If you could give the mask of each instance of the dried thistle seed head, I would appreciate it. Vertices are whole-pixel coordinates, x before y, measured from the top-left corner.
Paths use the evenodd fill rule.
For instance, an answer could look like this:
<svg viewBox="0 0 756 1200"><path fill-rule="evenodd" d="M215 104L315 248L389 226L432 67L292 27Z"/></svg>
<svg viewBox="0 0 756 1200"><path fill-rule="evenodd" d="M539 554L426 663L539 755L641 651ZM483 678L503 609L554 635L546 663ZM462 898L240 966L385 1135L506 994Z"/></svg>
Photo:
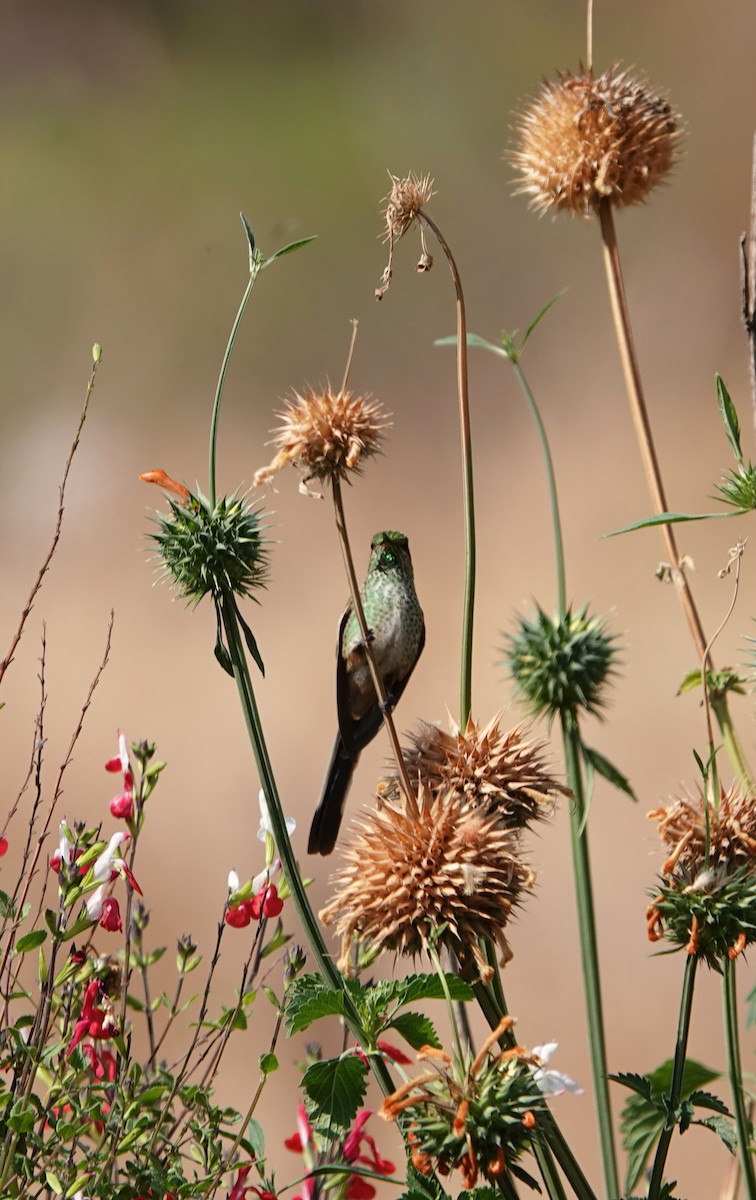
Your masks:
<svg viewBox="0 0 756 1200"><path fill-rule="evenodd" d="M657 821L660 837L670 853L662 869L663 874L668 875L676 871L686 876L688 883L693 883L702 872L710 872L713 879L732 875L743 866L756 873L756 796L744 792L736 785L721 794L719 806L715 806L699 792L694 795L686 793L666 808L656 810L648 816Z"/></svg>
<svg viewBox="0 0 756 1200"><path fill-rule="evenodd" d="M169 497L170 513L156 515L157 531L150 536L158 548L162 577L170 580L181 598L195 605L207 594L218 596L225 589L239 596L249 596L266 584L269 566L263 511L252 506L238 493L219 499L214 506L199 491L196 495L169 479L173 486L168 489L181 498L180 502ZM139 478L168 488L162 472L149 472Z"/></svg>
<svg viewBox="0 0 756 1200"><path fill-rule="evenodd" d="M662 867L661 885L647 912L649 938L654 941L664 936L689 953L700 957L718 971L725 956L735 957L756 940L756 798L736 785L722 794L717 806L701 794L685 794L668 807L649 812L649 817L657 821L661 839L670 852Z"/></svg>
<svg viewBox="0 0 756 1200"><path fill-rule="evenodd" d="M498 715L482 727L469 717L464 733L452 719L450 734L425 722L411 735L412 747L405 750L404 757L412 782L421 781L429 792L448 791L456 793L472 804L481 804L494 808L501 823L511 827L520 827L549 814L555 792L564 791L547 770L544 743L528 739L528 728L521 724L509 732L503 733ZM378 785L381 795L396 795L399 789L398 779L394 776Z"/></svg>
<svg viewBox="0 0 756 1200"><path fill-rule="evenodd" d="M480 960L477 941L481 936L498 942L505 962L512 956L503 931L524 889L533 887L534 875L521 859L517 832L503 825L495 811L469 805L464 796L448 791L432 794L423 786L419 787L418 814L406 813L401 805L388 801L360 821L355 839L345 852L345 865L336 878L336 893L320 915L325 924L334 924L342 937L342 969L346 969L352 940L413 956L439 942L453 950L465 969L476 963L483 977L491 970Z"/></svg>
<svg viewBox="0 0 756 1200"><path fill-rule="evenodd" d="M380 403L368 397L341 390L337 394L329 386L319 391L302 394L296 392L287 401L272 443L279 448L271 464L257 471L253 480L254 487L268 481L287 464L292 463L303 473L304 479L346 479L351 472L359 472L363 460L378 454L384 431L391 423Z"/></svg>
<svg viewBox="0 0 756 1200"><path fill-rule="evenodd" d="M619 207L644 201L651 190L669 174L678 156L680 137L680 119L667 100L653 92L645 81L614 65L597 78L590 72L560 74L556 81L545 81L538 97L521 110L515 128L517 143L509 157L519 176L518 192L529 195L531 206L540 212L566 210L582 216L590 216L604 197Z"/></svg>
<svg viewBox="0 0 756 1200"><path fill-rule="evenodd" d="M429 175L420 177L411 172L403 179L390 173L391 189L385 200L386 206L385 212L386 230L385 241L397 241L406 233L418 216L423 206L429 202L433 194L433 181Z"/></svg>

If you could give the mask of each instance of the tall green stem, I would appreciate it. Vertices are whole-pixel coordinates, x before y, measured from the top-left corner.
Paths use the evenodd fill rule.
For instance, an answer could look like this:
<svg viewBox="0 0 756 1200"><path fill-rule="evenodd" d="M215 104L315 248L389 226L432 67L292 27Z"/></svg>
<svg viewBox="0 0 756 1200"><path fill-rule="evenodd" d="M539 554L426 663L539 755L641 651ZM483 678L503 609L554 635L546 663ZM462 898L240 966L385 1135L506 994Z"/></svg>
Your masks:
<svg viewBox="0 0 756 1200"><path fill-rule="evenodd" d="M473 470L469 405L466 310L461 280L454 257L437 224L425 211L421 210L420 217L433 231L447 259L454 283L456 296L456 317L457 381L463 472L463 499L465 534L465 570L460 685L460 725L464 729L471 712L472 663L476 575L476 542Z"/></svg>
<svg viewBox="0 0 756 1200"><path fill-rule="evenodd" d="M743 1090L742 1072L737 1015L736 960L727 957L724 962L723 980L724 1024L730 1082L732 1091L735 1120L738 1136L738 1151L745 1189L748 1200L756 1200L756 1181L751 1144L751 1129L747 1114Z"/></svg>
<svg viewBox="0 0 756 1200"><path fill-rule="evenodd" d="M226 375L240 324L254 284L264 261L251 252L249 278L232 327L221 366L214 399L211 421L209 444L209 497L211 508L215 507L217 498L216 479L216 461L217 433L220 407Z"/></svg>
<svg viewBox="0 0 756 1200"><path fill-rule="evenodd" d="M593 1080L603 1167L607 1195L610 1199L619 1197L619 1186L611 1111L594 908L586 822L586 804L581 759L581 743L577 719L574 714L562 714L563 741L567 779L574 798L570 808L571 832L582 963L591 1054Z"/></svg>
<svg viewBox="0 0 756 1200"><path fill-rule="evenodd" d="M670 1113L675 1114L680 1103L693 1000L696 970L698 960L695 955L689 955L686 965L683 983L676 1041L672 1081L668 1103ZM654 1161L648 1193L648 1200L659 1200L667 1155L676 1124L674 1117L671 1117L659 1140Z"/></svg>

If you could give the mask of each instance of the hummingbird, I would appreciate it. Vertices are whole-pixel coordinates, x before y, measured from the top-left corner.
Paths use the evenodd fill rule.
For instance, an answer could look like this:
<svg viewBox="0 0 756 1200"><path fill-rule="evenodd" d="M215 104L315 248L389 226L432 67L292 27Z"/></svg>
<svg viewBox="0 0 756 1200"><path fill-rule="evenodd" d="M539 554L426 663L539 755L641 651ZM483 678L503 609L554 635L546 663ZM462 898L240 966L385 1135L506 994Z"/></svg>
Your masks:
<svg viewBox="0 0 756 1200"><path fill-rule="evenodd" d="M361 752L377 734L383 722L383 715L375 689L359 624L350 601L343 615L339 629L336 679L338 730L321 797L310 830L308 849L309 854L330 855L335 845L352 776ZM413 570L407 537L399 531L383 531L373 537L367 574L360 593L376 666L384 684L390 709L396 705L421 654L425 641L424 617L415 590Z"/></svg>

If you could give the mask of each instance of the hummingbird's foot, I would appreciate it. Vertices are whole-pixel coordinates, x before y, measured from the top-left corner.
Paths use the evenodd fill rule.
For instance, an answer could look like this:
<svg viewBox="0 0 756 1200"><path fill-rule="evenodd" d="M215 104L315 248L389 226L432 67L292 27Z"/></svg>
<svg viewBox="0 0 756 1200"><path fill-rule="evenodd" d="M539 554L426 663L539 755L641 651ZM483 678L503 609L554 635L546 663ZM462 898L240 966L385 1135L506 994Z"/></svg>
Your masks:
<svg viewBox="0 0 756 1200"><path fill-rule="evenodd" d="M383 716L391 715L395 708L395 701L390 695L384 703L379 701L379 705L378 706Z"/></svg>

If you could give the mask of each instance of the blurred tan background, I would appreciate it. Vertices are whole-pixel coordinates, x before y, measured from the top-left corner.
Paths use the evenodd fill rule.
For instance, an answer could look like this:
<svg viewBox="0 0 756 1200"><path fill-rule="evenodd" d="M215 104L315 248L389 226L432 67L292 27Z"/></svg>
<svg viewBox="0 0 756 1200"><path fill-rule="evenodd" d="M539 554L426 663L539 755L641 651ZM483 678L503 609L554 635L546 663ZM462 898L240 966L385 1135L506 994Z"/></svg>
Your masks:
<svg viewBox="0 0 756 1200"><path fill-rule="evenodd" d="M2 635L7 643L50 540L62 467L79 412L95 340L104 348L92 409L71 478L62 543L6 683L1 728L7 807L16 796L31 750L42 622L48 637L47 793L102 651L110 606L116 611L112 657L66 780L60 816L106 821L113 780L101 771L121 727L130 739L153 738L167 763L136 870L153 916L148 936L155 945L191 930L209 955L230 866L244 878L259 869L257 780L233 686L213 660L214 618L208 606L191 615L155 582L146 551L149 515L161 496L137 483L138 472L156 467L205 488L208 422L217 372L248 267L238 211L247 213L264 253L313 232L319 240L260 277L232 360L220 430L219 486L231 492L265 462L274 413L290 387L341 377L353 316L361 321L352 385L381 398L394 417L386 452L348 494L348 515L361 569L374 531L399 527L409 535L428 629L427 649L397 713L400 729L420 718L443 721L457 707L462 535L453 352L432 345L454 329L453 290L440 254L430 276L415 276L416 244L399 245L393 287L380 306L372 297L386 259L378 238L388 170L434 175L433 213L455 251L467 292L470 330L495 340L502 328L522 327L557 290L569 289L532 341L525 362L551 437L563 508L570 598L610 614L625 659L607 721L586 737L631 776L640 804L597 785L591 825L611 1069L649 1071L673 1053L682 958L652 958L643 912L662 858L646 813L695 776L691 746L703 752L705 733L698 695L674 696L683 674L697 664L673 591L654 578L662 547L655 531L603 542L600 535L650 512L613 341L595 225L536 219L512 193L512 172L503 161L515 105L545 77L585 59L584 4L575 0L317 4L305 0L73 2L6 0L0 15L0 343L2 347ZM740 411L747 453L754 454L745 340L740 321L738 238L747 224L755 102L756 10L750 0L641 0L596 4L595 65L636 64L685 117L685 152L670 186L619 220L629 299L671 506L701 512L730 454L715 406L714 371L722 372ZM346 592L330 507L299 496L293 471L265 499L273 520L272 578L261 607L247 606L268 670L258 696L286 809L300 821L294 844L302 852L335 730L334 639ZM546 489L533 429L506 364L474 352L471 371L480 560L473 709L483 721L502 707L517 721L498 651L514 611L553 606L555 591ZM539 887L516 923L504 987L523 1042L561 1041L557 1066L589 1084L566 811L529 843ZM695 561L694 587L708 632L721 621L732 591L716 577L743 523L685 526L680 545ZM674 1143L670 1172L691 1200L717 1195L729 1160L708 1133L694 1130ZM300 1163L279 1147L294 1125L297 1046L279 1048L288 1068L271 1080L263 1108L280 1185L295 1177ZM272 1029L272 1012L262 1000L248 1033L234 1040L220 1096L244 1107ZM723 1067L718 979L701 974L691 1052L713 1068ZM555 1111L600 1191L591 1097L558 1099ZM752 565L746 557L741 603L715 651L718 664L743 662L754 611ZM366 802L388 749L380 737L361 760L349 812ZM217 996L231 998L247 937L229 930ZM307 862L316 907L327 897L330 863ZM744 740L754 754L752 696L735 704Z"/></svg>

